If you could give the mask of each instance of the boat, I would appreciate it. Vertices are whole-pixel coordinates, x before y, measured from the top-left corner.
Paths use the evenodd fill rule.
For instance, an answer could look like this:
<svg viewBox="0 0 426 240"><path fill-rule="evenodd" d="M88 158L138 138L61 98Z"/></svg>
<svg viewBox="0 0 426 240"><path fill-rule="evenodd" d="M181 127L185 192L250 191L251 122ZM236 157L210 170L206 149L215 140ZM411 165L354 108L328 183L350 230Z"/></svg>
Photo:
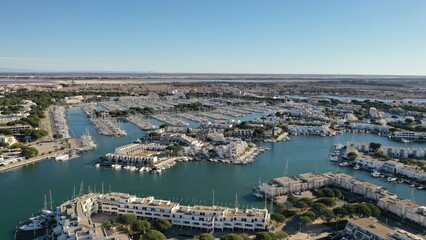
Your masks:
<svg viewBox="0 0 426 240"><path fill-rule="evenodd" d="M398 183L400 183L400 184L405 182L403 180L399 180Z"/></svg>
<svg viewBox="0 0 426 240"><path fill-rule="evenodd" d="M28 219L34 224L41 224L45 222L47 220L41 215L37 215L39 216L32 217Z"/></svg>
<svg viewBox="0 0 426 240"><path fill-rule="evenodd" d="M355 170L359 170L360 168L360 166L358 165L356 165L352 168Z"/></svg>
<svg viewBox="0 0 426 240"><path fill-rule="evenodd" d="M96 162L95 167L100 167L100 165L101 164L97 163Z"/></svg>
<svg viewBox="0 0 426 240"><path fill-rule="evenodd" d="M259 198L263 198L263 195L258 191L253 191L252 194L257 197Z"/></svg>
<svg viewBox="0 0 426 240"><path fill-rule="evenodd" d="M339 163L339 165L340 166L344 167L349 166L349 163L347 162L343 162Z"/></svg>
<svg viewBox="0 0 426 240"><path fill-rule="evenodd" d="M401 142L406 143L410 143L411 141L404 138L401 138Z"/></svg>
<svg viewBox="0 0 426 240"><path fill-rule="evenodd" d="M37 230L43 228L43 226L39 224L34 223L31 223L24 225L20 227L21 230L26 231Z"/></svg>
<svg viewBox="0 0 426 240"><path fill-rule="evenodd" d="M70 159L70 158L69 154L63 154L55 156L55 160L58 161L66 161Z"/></svg>
<svg viewBox="0 0 426 240"><path fill-rule="evenodd" d="M413 188L415 187L415 184L411 184L410 187Z"/></svg>
<svg viewBox="0 0 426 240"><path fill-rule="evenodd" d="M371 174L371 176L376 177L380 177L380 173L376 171L373 171Z"/></svg>
<svg viewBox="0 0 426 240"><path fill-rule="evenodd" d="M417 190L423 190L425 188L423 186L419 186L418 185Z"/></svg>
<svg viewBox="0 0 426 240"><path fill-rule="evenodd" d="M387 180L389 182L393 182L397 181L397 178L393 177L388 177Z"/></svg>
<svg viewBox="0 0 426 240"><path fill-rule="evenodd" d="M41 211L42 215L50 217L55 217L56 215L56 213L55 212L50 210L45 209Z"/></svg>

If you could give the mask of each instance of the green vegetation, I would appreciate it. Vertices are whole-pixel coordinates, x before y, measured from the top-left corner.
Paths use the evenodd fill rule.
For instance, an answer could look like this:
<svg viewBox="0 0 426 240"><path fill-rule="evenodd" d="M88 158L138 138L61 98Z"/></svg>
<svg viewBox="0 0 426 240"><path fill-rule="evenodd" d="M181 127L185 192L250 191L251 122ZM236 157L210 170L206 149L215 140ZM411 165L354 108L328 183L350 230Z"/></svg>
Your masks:
<svg viewBox="0 0 426 240"><path fill-rule="evenodd" d="M358 157L358 154L354 152L349 152L347 155L348 160L353 161Z"/></svg>
<svg viewBox="0 0 426 240"><path fill-rule="evenodd" d="M324 197L319 199L315 202L317 203L321 203L329 207L334 207L336 204L336 202L334 198L328 197Z"/></svg>
<svg viewBox="0 0 426 240"><path fill-rule="evenodd" d="M150 230L139 238L142 240L166 240L166 236L161 232L156 230Z"/></svg>
<svg viewBox="0 0 426 240"><path fill-rule="evenodd" d="M370 142L369 147L370 151L375 152L379 151L378 150L382 145L380 143Z"/></svg>
<svg viewBox="0 0 426 240"><path fill-rule="evenodd" d="M271 215L271 219L279 223L282 223L286 221L286 219L284 215L280 213L275 213Z"/></svg>
<svg viewBox="0 0 426 240"><path fill-rule="evenodd" d="M21 147L22 151L21 150L21 155L27 158L29 158L36 157L38 154L38 150L36 148L32 147L24 146L26 147Z"/></svg>
<svg viewBox="0 0 426 240"><path fill-rule="evenodd" d="M124 215L120 215L117 219L117 222L125 225L130 225L134 224L137 220L137 216L133 214L122 214Z"/></svg>
<svg viewBox="0 0 426 240"><path fill-rule="evenodd" d="M215 238L212 234L208 233L204 233L200 235L197 237L197 239L202 240L215 240Z"/></svg>
<svg viewBox="0 0 426 240"><path fill-rule="evenodd" d="M160 231L163 232L167 230L172 226L169 220L165 219L156 219L155 222L155 228Z"/></svg>
<svg viewBox="0 0 426 240"><path fill-rule="evenodd" d="M225 235L220 238L220 240L245 240L242 237L237 234L233 233L232 233Z"/></svg>
<svg viewBox="0 0 426 240"><path fill-rule="evenodd" d="M193 102L195 103L185 104L181 103L175 106L174 107L175 110L180 111L201 111L208 110L212 110L216 109L212 106L205 105L200 102Z"/></svg>
<svg viewBox="0 0 426 240"><path fill-rule="evenodd" d="M151 227L151 225L148 221L144 220L138 220L134 222L133 222L132 226L132 230L136 233L140 234L144 234L148 232Z"/></svg>

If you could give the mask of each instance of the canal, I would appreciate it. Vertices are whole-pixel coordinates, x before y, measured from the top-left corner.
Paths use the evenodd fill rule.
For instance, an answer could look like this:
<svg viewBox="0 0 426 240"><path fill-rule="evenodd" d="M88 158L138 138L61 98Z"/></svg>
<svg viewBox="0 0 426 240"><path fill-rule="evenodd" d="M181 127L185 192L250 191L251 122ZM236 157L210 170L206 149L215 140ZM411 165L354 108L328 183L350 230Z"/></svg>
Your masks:
<svg viewBox="0 0 426 240"><path fill-rule="evenodd" d="M101 191L102 182L105 191L110 190L115 191L126 192L140 196L153 196L179 202L186 205L191 204L211 204L213 200L213 190L215 194L215 204L220 205L234 206L236 195L239 207L264 207L264 202L250 194L250 190L259 180L266 181L282 175L286 172L286 162L288 161L287 174L291 176L306 172L327 172L339 170L367 181L382 185L391 191L404 198L411 198L412 189L408 185L390 183L383 179L372 178L368 173L345 168L339 168L327 159L331 147L334 143L352 141L379 142L385 145L403 146L404 144L392 141L385 137L369 134L345 134L334 137L300 136L291 136L291 141L276 143L265 143L261 145L270 149L257 157L254 163L247 165L233 165L220 163L200 162L181 163L159 175L135 172L120 171L104 168L95 168L94 164L100 156L112 151L118 146L126 144L146 134L128 121L122 124L129 136L117 138L99 135L90 124L81 110L77 109L70 109L67 116L73 134L79 136L87 129L95 138L99 145L96 150L82 154L79 158L64 162L56 162L52 160L47 160L5 172L0 174L0 239L12 239L15 226L40 210L43 206L44 196L52 192L53 205L59 204L72 197L74 186L78 194L82 181L85 193L89 187ZM426 193L413 189L414 198L417 203L426 204ZM420 147L420 144L409 144L413 147Z"/></svg>

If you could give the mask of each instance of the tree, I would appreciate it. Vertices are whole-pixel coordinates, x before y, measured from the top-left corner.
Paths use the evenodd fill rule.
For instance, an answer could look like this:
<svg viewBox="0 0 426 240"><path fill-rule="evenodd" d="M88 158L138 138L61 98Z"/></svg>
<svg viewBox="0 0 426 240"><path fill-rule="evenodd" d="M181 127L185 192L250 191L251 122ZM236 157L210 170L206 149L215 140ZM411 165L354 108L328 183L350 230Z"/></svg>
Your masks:
<svg viewBox="0 0 426 240"><path fill-rule="evenodd" d="M333 213L334 213L337 219L342 219L350 215L349 214L349 213L347 208L342 207L338 207L333 209Z"/></svg>
<svg viewBox="0 0 426 240"><path fill-rule="evenodd" d="M21 155L27 158L29 158L36 157L38 154L38 150L36 148L32 147L24 147L23 149L22 147Z"/></svg>
<svg viewBox="0 0 426 240"><path fill-rule="evenodd" d="M322 208L324 209L320 209L320 218L327 222L331 222L331 220L335 217L333 212L332 210L327 208Z"/></svg>
<svg viewBox="0 0 426 240"><path fill-rule="evenodd" d="M410 125L413 124L413 120L409 118L407 118L404 120L406 125Z"/></svg>
<svg viewBox="0 0 426 240"><path fill-rule="evenodd" d="M311 208L312 210L316 215L318 218L321 215L320 212L321 209L327 209L327 206L321 203L316 203L312 204Z"/></svg>
<svg viewBox="0 0 426 240"><path fill-rule="evenodd" d="M381 212L379 208L375 205L370 203L364 203L364 205L370 208L371 212L371 216L376 217L380 216Z"/></svg>
<svg viewBox="0 0 426 240"><path fill-rule="evenodd" d="M286 221L286 219L284 215L280 213L275 213L271 215L271 219L277 222L282 223Z"/></svg>
<svg viewBox="0 0 426 240"><path fill-rule="evenodd" d="M354 152L349 152L347 155L348 160L353 161L358 157L358 154Z"/></svg>
<svg viewBox="0 0 426 240"><path fill-rule="evenodd" d="M151 229L153 230L149 230L148 232L141 236L140 240L166 240L166 236L161 232L156 230Z"/></svg>
<svg viewBox="0 0 426 240"><path fill-rule="evenodd" d="M288 238L288 234L284 231L280 230L277 230L274 235L275 235L275 239L286 239Z"/></svg>
<svg viewBox="0 0 426 240"><path fill-rule="evenodd" d="M323 197L316 201L317 203L321 203L329 207L332 207L336 205L336 201L332 198L328 197Z"/></svg>
<svg viewBox="0 0 426 240"><path fill-rule="evenodd" d="M315 213L311 210L305 212L300 216L305 216L310 218L311 220L315 220L317 218Z"/></svg>
<svg viewBox="0 0 426 240"><path fill-rule="evenodd" d="M323 190L324 194L325 197L329 197L334 198L335 196L334 191L332 189L328 188L324 188Z"/></svg>
<svg viewBox="0 0 426 240"><path fill-rule="evenodd" d="M137 220L137 221L133 223L132 228L133 231L137 233L141 233L145 234L151 227L151 225L148 221L144 220Z"/></svg>
<svg viewBox="0 0 426 240"><path fill-rule="evenodd" d="M125 225L131 225L137 221L137 216L133 214L122 214L124 215L121 215L117 218L117 222Z"/></svg>
<svg viewBox="0 0 426 240"><path fill-rule="evenodd" d="M340 199L340 198L344 197L343 196L342 192L338 189L333 188L332 190L334 193L335 197Z"/></svg>
<svg viewBox="0 0 426 240"><path fill-rule="evenodd" d="M61 134L55 134L54 133L53 138L58 139L63 138L63 135Z"/></svg>
<svg viewBox="0 0 426 240"><path fill-rule="evenodd" d="M324 193L322 189L317 189L319 190L314 190L313 193L313 195L320 198L320 197L324 197Z"/></svg>
<svg viewBox="0 0 426 240"><path fill-rule="evenodd" d="M311 217L305 216L300 216L299 220L302 224L302 225L306 227L312 224L313 223L313 219L309 218Z"/></svg>
<svg viewBox="0 0 426 240"><path fill-rule="evenodd" d="M274 237L276 237L271 234L273 233L268 232L258 232L257 234L256 232L255 240L274 240Z"/></svg>
<svg viewBox="0 0 426 240"><path fill-rule="evenodd" d="M112 225L111 221L107 221L103 223L103 227L108 230L110 230L112 226Z"/></svg>
<svg viewBox="0 0 426 240"><path fill-rule="evenodd" d="M307 208L308 207L308 203L307 205L304 201L297 201L294 203L294 207L295 207L299 208L303 210Z"/></svg>
<svg viewBox="0 0 426 240"><path fill-rule="evenodd" d="M379 143L371 142L369 145L369 149L374 152L376 152L382 145Z"/></svg>
<svg viewBox="0 0 426 240"><path fill-rule="evenodd" d="M208 233L204 233L202 234L197 238L200 240L215 240L215 238L212 234Z"/></svg>
<svg viewBox="0 0 426 240"><path fill-rule="evenodd" d="M370 207L364 204L356 204L355 207L355 214L359 216L360 217L370 217L372 215L372 211L371 211Z"/></svg>
<svg viewBox="0 0 426 240"><path fill-rule="evenodd" d="M240 236L234 233L230 233L232 234L228 234L221 237L220 240L242 240L244 239Z"/></svg>
<svg viewBox="0 0 426 240"><path fill-rule="evenodd" d="M172 226L169 220L165 219L156 219L155 221L155 225L156 229L162 232L166 231L168 229Z"/></svg>

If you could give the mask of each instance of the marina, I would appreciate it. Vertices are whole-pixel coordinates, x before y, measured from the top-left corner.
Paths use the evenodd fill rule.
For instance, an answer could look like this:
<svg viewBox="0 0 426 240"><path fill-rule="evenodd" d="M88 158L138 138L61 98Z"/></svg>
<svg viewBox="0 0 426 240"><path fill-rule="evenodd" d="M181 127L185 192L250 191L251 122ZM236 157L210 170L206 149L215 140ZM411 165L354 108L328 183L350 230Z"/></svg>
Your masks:
<svg viewBox="0 0 426 240"><path fill-rule="evenodd" d="M116 147L126 145L146 134L132 123L123 123L123 127L129 134L120 138L100 135L89 122L82 110L78 109L70 109L67 114L70 127L74 133L84 133L87 129L99 145L95 150L81 153L79 158L61 163L50 160L39 162L5 172L0 175L1 198L10 204L0 206L1 210L7 218L0 218L0 236L13 237L15 227L18 223L28 218L29 213L38 213L43 205L43 193L51 189L55 197L54 204L59 204L72 197L72 189L83 181L85 186L99 189L103 181L106 189L110 188L114 191L128 192L140 196L146 196L150 195L163 198L178 200L183 204L190 204L195 202L201 204L210 204L212 192L215 189L215 199L220 205L229 206L233 205L237 193L239 204L250 207L262 207L264 202L251 194L250 189L257 184L259 178L265 180L272 179L283 175L288 160L288 166L287 174L291 176L310 171L319 173L339 171L382 186L403 198L413 199L419 204L426 204L426 196L423 192L404 184L396 184L389 182L385 179L372 177L368 172L358 171L351 168L343 168L330 162L328 158L331 146L340 142L354 141L365 142L379 142L387 146L404 146L403 143L393 141L388 138L372 134L346 133L334 137L306 136L293 136L290 141L273 143L261 143L260 147L269 149L256 157L256 161L247 165L218 164L214 162L180 162L163 174L135 174L137 170L133 171L125 171L119 166L120 171L95 167L98 158L106 154ZM422 147L422 144L410 143L411 147ZM28 195L32 196L32 202L25 201Z"/></svg>

